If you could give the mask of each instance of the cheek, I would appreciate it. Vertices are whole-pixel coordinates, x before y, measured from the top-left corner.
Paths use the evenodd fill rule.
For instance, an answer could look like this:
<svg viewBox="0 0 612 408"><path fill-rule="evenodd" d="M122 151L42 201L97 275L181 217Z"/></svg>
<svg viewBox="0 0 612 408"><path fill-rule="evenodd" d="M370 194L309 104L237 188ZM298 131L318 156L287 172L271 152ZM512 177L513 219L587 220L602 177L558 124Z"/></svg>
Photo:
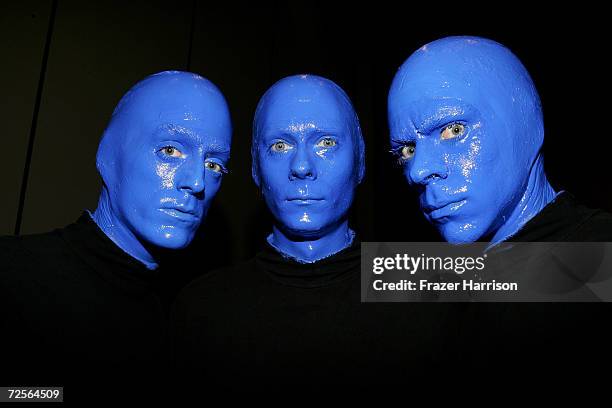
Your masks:
<svg viewBox="0 0 612 408"><path fill-rule="evenodd" d="M486 154L486 149L483 149L482 138L482 133L480 128L473 128L467 138L459 141L449 150L451 154L447 156L446 161L448 166L454 174L462 179L467 183L472 183L474 178L478 177L478 173L480 172L483 165L483 154Z"/></svg>
<svg viewBox="0 0 612 408"><path fill-rule="evenodd" d="M157 163L155 166L155 173L157 176L156 184L158 184L158 188L168 189L172 189L175 184L175 179L178 167L169 163Z"/></svg>
<svg viewBox="0 0 612 408"><path fill-rule="evenodd" d="M345 162L340 166L335 166L321 169L319 172L319 182L323 187L330 199L331 205L335 208L344 209L351 206L357 182L357 177L356 172L352 165L352 162Z"/></svg>
<svg viewBox="0 0 612 408"><path fill-rule="evenodd" d="M268 160L265 165L260 167L261 183L261 188L262 192L267 198L271 198L273 199L281 196L290 186L288 175L289 170L288 168L289 164L282 160Z"/></svg>
<svg viewBox="0 0 612 408"><path fill-rule="evenodd" d="M162 183L158 173L158 169L155 162L147 160L146 157L138 157L132 159L126 163L124 162L121 167L122 171L117 182L116 188L124 206L128 206L130 209L146 207L147 204L160 188Z"/></svg>
<svg viewBox="0 0 612 408"><path fill-rule="evenodd" d="M473 179L474 173L480 171L479 166L482 165L480 158L481 152L481 146L479 138L474 138L466 142L467 146L463 146L464 152L457 157L455 162L455 166L462 178L469 182Z"/></svg>
<svg viewBox="0 0 612 408"><path fill-rule="evenodd" d="M205 179L204 194L204 200L202 200L203 204L208 206L217 194L221 186L222 176L221 177L213 175L209 175L207 174Z"/></svg>

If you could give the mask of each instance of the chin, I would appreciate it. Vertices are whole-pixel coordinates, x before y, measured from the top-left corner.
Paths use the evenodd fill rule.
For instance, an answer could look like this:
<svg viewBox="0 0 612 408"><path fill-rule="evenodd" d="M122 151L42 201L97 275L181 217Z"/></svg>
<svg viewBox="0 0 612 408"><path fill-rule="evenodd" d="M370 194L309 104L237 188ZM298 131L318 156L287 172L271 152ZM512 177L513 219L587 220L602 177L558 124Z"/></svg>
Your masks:
<svg viewBox="0 0 612 408"><path fill-rule="evenodd" d="M176 250L186 248L190 244L192 240L194 235L193 233L174 231L170 233L163 233L161 232L152 239L148 240L150 244L160 248Z"/></svg>
<svg viewBox="0 0 612 408"><path fill-rule="evenodd" d="M467 244L475 242L475 240L464 238L466 237L459 237L454 235L448 236L445 235L444 238L448 243L455 245Z"/></svg>
<svg viewBox="0 0 612 408"><path fill-rule="evenodd" d="M481 233L474 229L466 230L462 229L465 223L448 223L440 229L439 227L439 232L448 243L455 244L467 244L472 243L478 241L482 235Z"/></svg>
<svg viewBox="0 0 612 408"><path fill-rule="evenodd" d="M318 238L325 235L329 231L337 224L330 219L323 219L323 220L311 215L311 222L304 222L296 218L283 223L284 227L293 235L308 238Z"/></svg>
<svg viewBox="0 0 612 408"><path fill-rule="evenodd" d="M300 237L317 237L321 234L322 226L317 223L309 222L305 222L293 219L291 220L282 220L284 229L292 235Z"/></svg>

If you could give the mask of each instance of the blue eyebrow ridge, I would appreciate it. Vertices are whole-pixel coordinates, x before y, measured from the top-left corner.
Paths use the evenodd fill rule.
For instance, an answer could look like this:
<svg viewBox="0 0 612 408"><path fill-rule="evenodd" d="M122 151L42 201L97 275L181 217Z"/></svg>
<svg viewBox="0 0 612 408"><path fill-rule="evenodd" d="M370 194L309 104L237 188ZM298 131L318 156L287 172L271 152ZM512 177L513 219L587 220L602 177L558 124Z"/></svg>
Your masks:
<svg viewBox="0 0 612 408"><path fill-rule="evenodd" d="M472 112L472 108L465 106L459 106L455 105L451 106L440 106L433 114L429 115L423 120L417 128L417 133L424 135L430 134L433 130L437 129L443 125L452 122L453 118L460 123L462 117L464 117Z"/></svg>

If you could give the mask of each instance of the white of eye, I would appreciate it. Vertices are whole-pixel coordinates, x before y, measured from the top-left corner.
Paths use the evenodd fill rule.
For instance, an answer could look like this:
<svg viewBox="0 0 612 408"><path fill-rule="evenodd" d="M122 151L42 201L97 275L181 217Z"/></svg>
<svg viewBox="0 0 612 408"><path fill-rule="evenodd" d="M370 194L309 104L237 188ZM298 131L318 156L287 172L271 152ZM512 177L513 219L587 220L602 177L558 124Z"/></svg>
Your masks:
<svg viewBox="0 0 612 408"><path fill-rule="evenodd" d="M411 159L414 155L415 154L416 146L412 144L404 146L400 149L400 158L403 160L407 160Z"/></svg>
<svg viewBox="0 0 612 408"><path fill-rule="evenodd" d="M441 135L441 139L445 140L449 139L452 139L463 135L465 131L465 127L463 124L459 123L454 123L447 126L442 130Z"/></svg>
<svg viewBox="0 0 612 408"><path fill-rule="evenodd" d="M281 141L278 141L273 144L271 149L276 152L282 152L286 151L290 149L290 145L285 142Z"/></svg>
<svg viewBox="0 0 612 408"><path fill-rule="evenodd" d="M217 163L210 161L206 162L205 163L205 167L215 172L222 173L223 171L223 167Z"/></svg>
<svg viewBox="0 0 612 408"><path fill-rule="evenodd" d="M317 145L318 147L329 148L330 148L336 145L337 144L335 140L331 138L323 138Z"/></svg>
<svg viewBox="0 0 612 408"><path fill-rule="evenodd" d="M182 152L176 148L172 146L166 146L161 149L161 151L166 155L172 157L180 157L182 156Z"/></svg>

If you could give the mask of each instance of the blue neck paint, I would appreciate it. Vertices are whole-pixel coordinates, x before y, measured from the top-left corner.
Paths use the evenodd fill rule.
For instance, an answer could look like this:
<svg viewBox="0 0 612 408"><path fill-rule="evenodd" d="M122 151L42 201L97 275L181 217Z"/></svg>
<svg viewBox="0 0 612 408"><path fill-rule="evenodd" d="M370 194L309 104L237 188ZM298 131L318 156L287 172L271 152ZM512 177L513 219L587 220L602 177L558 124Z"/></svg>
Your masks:
<svg viewBox="0 0 612 408"><path fill-rule="evenodd" d="M195 74L176 71L166 71L146 77L127 92L117 106L100 143L97 155L97 168L104 182L98 204L92 218L107 236L124 251L144 264L149 270L158 267L154 254L156 248L178 249L186 247L193 238L221 184L222 175L226 170L231 140L231 121L226 101L218 89L209 81Z"/></svg>
<svg viewBox="0 0 612 408"><path fill-rule="evenodd" d="M301 262L311 263L338 252L351 244L354 234L348 227L348 212L352 203L357 185L361 182L365 171L364 157L365 149L357 116L349 99L342 89L331 81L317 76L301 75L284 78L272 86L264 95L258 105L254 122L252 151L253 161L252 175L255 182L262 192L266 203L276 221L272 232L267 241L280 252Z"/></svg>
<svg viewBox="0 0 612 408"><path fill-rule="evenodd" d="M544 130L540 100L534 85L524 66L507 48L493 41L476 37L448 37L427 44L410 56L396 74L389 93L388 110L392 148L404 170L406 180L417 190L424 215L440 232L448 242L463 243L486 240L494 244L510 238L557 195L545 176L541 152Z"/></svg>

